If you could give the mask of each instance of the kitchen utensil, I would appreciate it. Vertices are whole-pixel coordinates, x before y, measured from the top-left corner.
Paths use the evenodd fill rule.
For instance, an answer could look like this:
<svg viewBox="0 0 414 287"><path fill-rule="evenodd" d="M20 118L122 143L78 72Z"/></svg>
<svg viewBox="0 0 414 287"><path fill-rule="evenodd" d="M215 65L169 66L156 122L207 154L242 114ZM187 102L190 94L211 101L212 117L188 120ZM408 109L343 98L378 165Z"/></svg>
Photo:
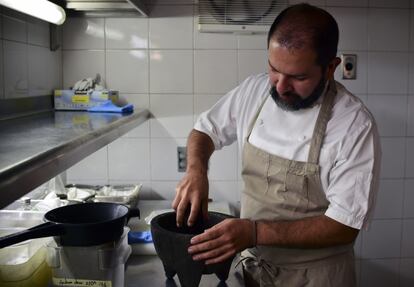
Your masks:
<svg viewBox="0 0 414 287"><path fill-rule="evenodd" d="M0 248L30 239L43 237L54 236L56 241L61 245L66 246L88 246L101 244L119 239L123 233L124 227L130 218L134 216L139 216L139 210L135 208L130 209L124 205L113 203L85 203L60 207L49 211L43 216L46 222L23 231L0 238Z"/></svg>
<svg viewBox="0 0 414 287"><path fill-rule="evenodd" d="M184 226L182 227L177 227L176 222L176 212L169 212L154 217L151 221L151 227L152 237L156 251L163 264L165 272L167 278L171 279L177 273L181 286L190 287L197 287L203 274L215 274L222 281L226 281L228 277L229 271L234 257L230 258L223 262L209 265L205 265L203 261L194 261L188 252L188 248L192 237L215 225L223 220L233 216L215 212L208 212L208 219L203 219L200 215L193 227Z"/></svg>

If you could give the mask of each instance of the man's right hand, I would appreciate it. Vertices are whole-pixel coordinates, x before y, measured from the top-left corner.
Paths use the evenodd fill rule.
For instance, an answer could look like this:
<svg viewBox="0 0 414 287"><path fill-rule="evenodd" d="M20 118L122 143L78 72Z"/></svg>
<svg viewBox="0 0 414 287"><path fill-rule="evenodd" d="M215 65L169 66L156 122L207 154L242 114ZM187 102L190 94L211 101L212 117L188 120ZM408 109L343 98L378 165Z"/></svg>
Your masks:
<svg viewBox="0 0 414 287"><path fill-rule="evenodd" d="M187 221L187 225L190 226L194 224L201 211L203 217L207 219L208 209L208 179L207 175L209 159L215 148L213 142L209 136L203 133L193 129L189 136L187 148L187 167L186 174L177 186L175 198L171 206L176 210L177 214L176 218L177 226L182 226L184 218L190 207L190 214Z"/></svg>
<svg viewBox="0 0 414 287"><path fill-rule="evenodd" d="M208 191L209 187L207 173L199 171L188 171L184 177L179 183L176 188L176 194L173 202L172 207L176 210L177 216L176 215L177 226L182 226L188 208L191 208L187 223L188 226L192 226L195 222L201 211L203 218L207 218L208 210Z"/></svg>

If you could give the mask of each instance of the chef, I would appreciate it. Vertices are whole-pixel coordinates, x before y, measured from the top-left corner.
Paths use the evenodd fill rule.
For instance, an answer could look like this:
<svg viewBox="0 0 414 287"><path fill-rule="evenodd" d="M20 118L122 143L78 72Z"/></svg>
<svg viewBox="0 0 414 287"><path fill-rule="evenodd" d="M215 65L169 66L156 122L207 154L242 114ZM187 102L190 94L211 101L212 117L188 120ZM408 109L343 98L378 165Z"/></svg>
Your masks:
<svg viewBox="0 0 414 287"><path fill-rule="evenodd" d="M268 73L251 76L221 99L209 111L202 113L188 139L188 164L186 174L177 187L173 207L177 212L177 224L182 225L187 208L192 209L187 224L193 224L199 212L207 217L208 185L208 161L213 152L237 140L242 156L242 173L244 188L241 198L241 218L226 220L192 239L188 250L195 260L201 260L208 264L222 261L240 252L246 286L356 286L353 245L360 229L366 226L370 216L378 187L379 169L381 156L378 132L374 119L362 102L334 80L334 72L341 60L336 56L338 41L338 26L334 18L325 10L306 4L290 6L281 12L272 25L268 34Z"/></svg>

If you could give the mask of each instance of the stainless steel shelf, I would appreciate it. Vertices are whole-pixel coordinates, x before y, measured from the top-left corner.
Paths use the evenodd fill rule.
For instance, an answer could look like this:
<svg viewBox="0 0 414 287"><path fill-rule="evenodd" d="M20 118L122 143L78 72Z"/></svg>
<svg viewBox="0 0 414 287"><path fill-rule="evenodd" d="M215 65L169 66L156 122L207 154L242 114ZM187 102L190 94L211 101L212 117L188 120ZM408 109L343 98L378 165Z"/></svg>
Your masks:
<svg viewBox="0 0 414 287"><path fill-rule="evenodd" d="M6 206L48 180L64 171L82 159L103 147L148 119L150 113L146 110L138 109L134 113L126 115L113 113L96 113L63 111L47 112L27 117L4 121L0 121L0 209Z"/></svg>

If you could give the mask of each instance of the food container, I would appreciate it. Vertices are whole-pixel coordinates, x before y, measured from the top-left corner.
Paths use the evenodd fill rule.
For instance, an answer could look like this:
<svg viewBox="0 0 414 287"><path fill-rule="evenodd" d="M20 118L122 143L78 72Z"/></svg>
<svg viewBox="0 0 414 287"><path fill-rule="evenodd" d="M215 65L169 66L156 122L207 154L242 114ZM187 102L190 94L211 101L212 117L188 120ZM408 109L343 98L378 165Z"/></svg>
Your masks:
<svg viewBox="0 0 414 287"><path fill-rule="evenodd" d="M52 270L52 282L53 286L100 286L104 287L115 286L124 286L124 282L125 264L131 252L131 248L128 244L127 239L127 235L129 228L125 227L123 235L118 241L94 246L58 246L54 241L47 245L47 261L48 265Z"/></svg>
<svg viewBox="0 0 414 287"><path fill-rule="evenodd" d="M104 186L97 190L94 199L95 202L111 202L125 204L133 207L137 205L139 193L142 187L142 184L138 184L136 185L122 185Z"/></svg>
<svg viewBox="0 0 414 287"><path fill-rule="evenodd" d="M51 271L46 262L46 250L45 245L52 239L48 238L42 238L29 240L4 248L0 249L0 286L5 287L45 287L51 278ZM0 228L0 236L1 236L24 230L24 228L12 228Z"/></svg>

